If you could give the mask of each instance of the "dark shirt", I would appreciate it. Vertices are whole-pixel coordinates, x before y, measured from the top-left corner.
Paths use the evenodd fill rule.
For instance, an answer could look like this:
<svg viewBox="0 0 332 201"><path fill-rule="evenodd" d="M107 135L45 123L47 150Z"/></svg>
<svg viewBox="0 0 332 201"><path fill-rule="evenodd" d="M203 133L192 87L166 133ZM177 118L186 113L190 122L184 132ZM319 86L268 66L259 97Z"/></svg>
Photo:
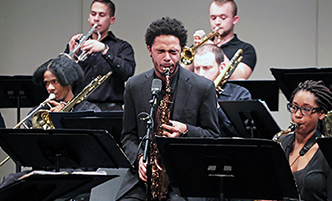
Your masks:
<svg viewBox="0 0 332 201"><path fill-rule="evenodd" d="M234 84L230 83L226 83L221 94L218 95L218 102L221 101L225 101L246 100L251 100L251 95L249 91L245 88L241 86ZM218 109L218 118L220 129L220 135L223 136L227 136L231 137L236 136L240 136L230 121L220 107Z"/></svg>
<svg viewBox="0 0 332 201"><path fill-rule="evenodd" d="M125 87L125 83L129 77L130 77L134 74L136 63L135 65L134 52L132 46L127 42L123 40L116 38L113 33L109 30L108 35L100 42L107 44L110 48L104 56L100 52L91 54L85 61L79 63L82 68L84 72L84 78L83 82L78 85L73 87L74 95L80 93L96 76L100 75L102 76L106 74L110 71L113 71L112 75L97 88L86 100L93 103L119 103L123 104L123 95ZM69 46L67 45L65 52L68 53L69 51Z"/></svg>
<svg viewBox="0 0 332 201"><path fill-rule="evenodd" d="M301 200L316 200L314 201L332 200L332 171L320 149L317 150L317 151L304 169L294 172L293 173L295 180L296 180L301 197ZM290 155L294 140L294 132L289 134L281 137L280 140L286 156L288 162Z"/></svg>
<svg viewBox="0 0 332 201"><path fill-rule="evenodd" d="M221 48L229 60L232 58L238 49L242 49L243 51L242 55L243 57L241 61L242 62L249 66L252 70L254 70L256 63L257 59L256 57L256 53L254 47L250 44L242 41L238 39L236 34L234 34L234 38L228 42L224 44L221 45Z"/></svg>

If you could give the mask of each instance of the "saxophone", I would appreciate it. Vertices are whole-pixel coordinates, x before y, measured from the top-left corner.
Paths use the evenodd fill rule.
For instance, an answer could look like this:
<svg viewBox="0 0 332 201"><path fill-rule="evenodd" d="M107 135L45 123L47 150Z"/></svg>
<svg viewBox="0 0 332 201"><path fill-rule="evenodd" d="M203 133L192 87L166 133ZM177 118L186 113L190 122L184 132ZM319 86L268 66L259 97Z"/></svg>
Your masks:
<svg viewBox="0 0 332 201"><path fill-rule="evenodd" d="M214 81L217 92L220 93L223 91L222 87L228 80L242 59L243 58L242 55L243 50L242 49L238 49L237 51L231 59L229 63L225 68L222 73L220 73L216 79Z"/></svg>
<svg viewBox="0 0 332 201"><path fill-rule="evenodd" d="M290 123L289 127L285 130L282 130L275 134L272 139L274 141L279 141L279 140L282 136L287 134L296 130L296 129L299 125L296 123L290 122Z"/></svg>
<svg viewBox="0 0 332 201"><path fill-rule="evenodd" d="M151 146L151 152L150 156L152 173L151 176L151 193L152 199L162 200L166 200L168 193L168 187L170 182L164 166L158 149L154 139ZM157 127L155 132L155 136L163 136L164 129L161 124L169 124L170 116L170 111L169 106L171 103L171 96L170 91L171 93L170 80L170 69L165 67L166 87L166 93L159 105L157 115Z"/></svg>

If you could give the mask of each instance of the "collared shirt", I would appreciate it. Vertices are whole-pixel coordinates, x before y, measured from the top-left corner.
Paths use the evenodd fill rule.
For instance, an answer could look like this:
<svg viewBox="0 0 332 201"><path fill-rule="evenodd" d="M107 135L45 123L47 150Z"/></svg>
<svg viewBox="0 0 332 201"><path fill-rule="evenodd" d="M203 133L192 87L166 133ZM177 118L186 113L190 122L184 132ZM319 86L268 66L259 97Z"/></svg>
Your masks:
<svg viewBox="0 0 332 201"><path fill-rule="evenodd" d="M250 44L239 40L236 34L234 34L234 38L230 40L230 41L226 43L221 45L221 48L229 60L232 58L238 49L242 49L243 51L242 55L243 57L241 61L242 62L249 66L252 70L254 70L256 63L257 58L256 57L256 53L254 47Z"/></svg>
<svg viewBox="0 0 332 201"><path fill-rule="evenodd" d="M123 104L123 95L125 87L125 83L129 77L133 76L134 74L136 63L135 65L134 52L132 46L127 42L123 40L116 38L113 33L109 30L108 34L101 42L108 45L109 49L105 55L103 55L99 52L89 55L85 61L79 63L82 68L84 72L84 78L83 82L73 88L74 93L77 94L81 92L91 81L99 75L102 76L106 75L109 71L113 71L110 77L101 84L86 100L95 103L101 103L105 102L114 103L119 103ZM67 45L65 52L68 53L69 51L69 46Z"/></svg>

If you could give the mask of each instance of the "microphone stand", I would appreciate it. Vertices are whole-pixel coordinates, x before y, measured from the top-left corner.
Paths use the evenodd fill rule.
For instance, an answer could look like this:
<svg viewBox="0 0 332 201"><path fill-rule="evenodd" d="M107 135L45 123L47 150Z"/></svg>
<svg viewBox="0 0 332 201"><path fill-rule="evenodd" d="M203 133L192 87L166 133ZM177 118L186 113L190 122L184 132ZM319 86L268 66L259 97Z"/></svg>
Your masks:
<svg viewBox="0 0 332 201"><path fill-rule="evenodd" d="M147 162L147 201L151 201L151 177L152 171L150 159L150 152L151 148L150 146L152 142L152 139L150 134L151 130L153 134L153 130L154 126L153 120L152 118L154 113L155 107L157 104L158 94L157 92L153 92L153 96L151 100L149 101L150 105L150 113L147 119L147 130L144 140L145 138L145 146L143 154L143 161L144 163Z"/></svg>

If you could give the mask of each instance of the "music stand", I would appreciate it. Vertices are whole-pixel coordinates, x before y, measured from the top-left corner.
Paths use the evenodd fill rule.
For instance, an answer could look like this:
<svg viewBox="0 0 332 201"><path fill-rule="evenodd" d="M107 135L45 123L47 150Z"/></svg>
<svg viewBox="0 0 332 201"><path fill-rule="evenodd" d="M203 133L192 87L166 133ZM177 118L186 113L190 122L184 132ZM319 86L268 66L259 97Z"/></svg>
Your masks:
<svg viewBox="0 0 332 201"><path fill-rule="evenodd" d="M0 76L0 108L17 108L17 122L19 122L21 118L20 117L20 109L26 107L33 107L38 105L45 100L48 96L46 89L40 86L33 84L32 80L32 76L14 75L16 76Z"/></svg>
<svg viewBox="0 0 332 201"><path fill-rule="evenodd" d="M188 197L217 197L221 199L226 198L260 199L275 200L298 200L299 196L292 173L280 144L271 140L257 139L243 139L221 138L217 139L197 138L170 138L156 137L158 147L172 185L175 189L179 190L181 196Z"/></svg>
<svg viewBox="0 0 332 201"><path fill-rule="evenodd" d="M241 137L272 139L275 134L281 130L279 126L271 114L269 109L263 101L259 100L242 100L240 101L219 101L219 105L233 125Z"/></svg>
<svg viewBox="0 0 332 201"><path fill-rule="evenodd" d="M279 88L275 80L230 80L227 82L239 85L247 89L248 89L251 94L252 99L257 99L264 100L268 106L271 111L278 111L279 101Z"/></svg>
<svg viewBox="0 0 332 201"><path fill-rule="evenodd" d="M290 98L291 94L298 85L300 82L304 82L306 80L313 80L317 81L320 80L324 81L324 84L330 89L332 89L332 68L325 67L323 68L307 67L309 68L276 68L272 67L271 69L270 67L272 74L275 78L279 87L287 99L288 101Z"/></svg>
<svg viewBox="0 0 332 201"><path fill-rule="evenodd" d="M78 129L100 129L107 130L114 138L116 142L120 145L121 143L120 137L122 130L123 111L99 112L95 112L91 111L89 112L50 112L49 114L52 121L55 127L55 128Z"/></svg>
<svg viewBox="0 0 332 201"><path fill-rule="evenodd" d="M103 167L106 168L132 168L131 164L126 156L119 146L108 132L104 130L86 130L60 129L52 130L30 129L0 129L0 145L5 152L9 155L18 166L23 166L46 169L56 169L57 171L61 168L90 168L95 169Z"/></svg>
<svg viewBox="0 0 332 201"><path fill-rule="evenodd" d="M331 155L332 147L332 138L317 138L317 142L326 160L331 168L332 168L332 153Z"/></svg>
<svg viewBox="0 0 332 201"><path fill-rule="evenodd" d="M64 201L74 197L80 194L88 191L95 186L114 178L118 175L31 175L31 176L15 182L5 187L0 189L0 201L16 200L35 201L52 201L56 199L58 201Z"/></svg>

